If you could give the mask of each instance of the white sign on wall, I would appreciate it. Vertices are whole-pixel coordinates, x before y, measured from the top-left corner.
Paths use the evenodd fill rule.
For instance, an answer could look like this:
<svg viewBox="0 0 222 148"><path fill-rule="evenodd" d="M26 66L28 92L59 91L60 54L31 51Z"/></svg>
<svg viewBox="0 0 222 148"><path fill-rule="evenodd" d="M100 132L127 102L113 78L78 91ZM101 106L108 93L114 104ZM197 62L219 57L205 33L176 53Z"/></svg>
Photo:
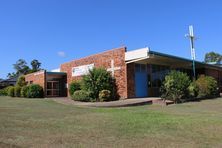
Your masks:
<svg viewBox="0 0 222 148"><path fill-rule="evenodd" d="M93 69L94 68L94 64L90 64L88 65L84 65L76 67L73 67L72 70L72 76L80 76L88 74L89 70Z"/></svg>

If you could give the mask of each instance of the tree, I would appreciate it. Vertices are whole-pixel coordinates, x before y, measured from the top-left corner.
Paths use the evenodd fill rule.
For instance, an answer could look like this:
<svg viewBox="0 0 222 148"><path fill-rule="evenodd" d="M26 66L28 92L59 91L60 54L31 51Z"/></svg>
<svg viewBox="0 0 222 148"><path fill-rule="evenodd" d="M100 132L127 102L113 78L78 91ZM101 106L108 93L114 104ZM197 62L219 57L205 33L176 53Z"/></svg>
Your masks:
<svg viewBox="0 0 222 148"><path fill-rule="evenodd" d="M31 65L32 67L31 71L34 72L41 70L40 69L41 63L37 60L35 59L31 61Z"/></svg>
<svg viewBox="0 0 222 148"><path fill-rule="evenodd" d="M206 53L205 56L205 63L213 62L220 63L222 60L222 55L221 55L218 53L212 52L208 52L210 53Z"/></svg>
<svg viewBox="0 0 222 148"><path fill-rule="evenodd" d="M16 74L19 75L27 74L30 70L29 66L27 66L27 64L25 60L21 59L20 59L15 63L17 64L13 64L14 69L16 70Z"/></svg>
<svg viewBox="0 0 222 148"><path fill-rule="evenodd" d="M8 73L7 76L8 79L10 79L18 76L17 75L17 74L13 72L12 73Z"/></svg>

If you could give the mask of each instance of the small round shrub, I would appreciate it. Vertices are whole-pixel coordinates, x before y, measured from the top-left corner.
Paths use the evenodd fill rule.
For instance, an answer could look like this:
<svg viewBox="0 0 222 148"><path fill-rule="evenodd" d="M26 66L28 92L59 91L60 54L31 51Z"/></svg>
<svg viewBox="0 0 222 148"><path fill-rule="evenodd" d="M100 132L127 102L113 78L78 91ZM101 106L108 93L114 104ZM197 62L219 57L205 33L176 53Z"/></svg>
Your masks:
<svg viewBox="0 0 222 148"><path fill-rule="evenodd" d="M219 95L219 91L217 82L213 77L209 76L206 76L202 75L196 80L196 84L198 87L198 97L201 98L216 97Z"/></svg>
<svg viewBox="0 0 222 148"><path fill-rule="evenodd" d="M27 98L28 96L29 87L27 86L23 86L21 89L21 97Z"/></svg>
<svg viewBox="0 0 222 148"><path fill-rule="evenodd" d="M81 90L77 90L77 92L76 90L72 96L72 99L76 101L78 101L87 102L92 101L91 93L87 91Z"/></svg>
<svg viewBox="0 0 222 148"><path fill-rule="evenodd" d="M104 101L111 101L112 97L111 95L111 91L107 90L103 90L99 92L99 100L103 102Z"/></svg>
<svg viewBox="0 0 222 148"><path fill-rule="evenodd" d="M74 81L70 83L69 88L69 94L72 95L73 95L75 91L80 90L80 81Z"/></svg>
<svg viewBox="0 0 222 148"><path fill-rule="evenodd" d="M174 101L176 103L180 102L187 97L188 93L188 88L190 84L190 80L186 73L181 72L177 71L172 71L167 75L166 75L165 79L162 85L160 90L161 92L161 96L162 98Z"/></svg>
<svg viewBox="0 0 222 148"><path fill-rule="evenodd" d="M198 94L198 87L195 81L191 83L190 84L188 88L189 96L191 98L196 98Z"/></svg>
<svg viewBox="0 0 222 148"><path fill-rule="evenodd" d="M20 86L15 86L14 89L14 96L16 97L20 97L21 95L20 96L21 88Z"/></svg>
<svg viewBox="0 0 222 148"><path fill-rule="evenodd" d="M0 96L7 96L7 90L5 89L0 89Z"/></svg>
<svg viewBox="0 0 222 148"><path fill-rule="evenodd" d="M43 98L43 89L40 85L36 84L32 84L28 86L28 90L27 97L30 98Z"/></svg>
<svg viewBox="0 0 222 148"><path fill-rule="evenodd" d="M7 95L11 97L14 97L14 87L12 86L10 86L7 91Z"/></svg>

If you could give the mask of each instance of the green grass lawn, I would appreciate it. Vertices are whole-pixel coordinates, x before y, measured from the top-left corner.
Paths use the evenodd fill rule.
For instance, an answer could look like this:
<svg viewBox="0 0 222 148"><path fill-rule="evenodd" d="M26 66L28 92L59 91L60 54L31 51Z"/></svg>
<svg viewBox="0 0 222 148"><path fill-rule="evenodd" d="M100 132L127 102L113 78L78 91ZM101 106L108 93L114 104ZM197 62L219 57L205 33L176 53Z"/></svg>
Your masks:
<svg viewBox="0 0 222 148"><path fill-rule="evenodd" d="M51 100L37 99L26 99L18 98L0 97L0 147L81 147L190 147L222 147L222 98L211 100L207 100L199 102L193 102L176 105L166 106L150 105L134 107L120 108L81 108L70 105L64 105L56 103Z"/></svg>

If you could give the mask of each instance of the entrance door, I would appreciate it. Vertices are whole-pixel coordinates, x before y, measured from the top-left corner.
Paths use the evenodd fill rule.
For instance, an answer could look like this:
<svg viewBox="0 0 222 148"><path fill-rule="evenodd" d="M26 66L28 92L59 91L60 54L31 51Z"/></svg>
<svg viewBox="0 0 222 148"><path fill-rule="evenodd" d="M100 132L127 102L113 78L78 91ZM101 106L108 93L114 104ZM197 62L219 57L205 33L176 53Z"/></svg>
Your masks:
<svg viewBox="0 0 222 148"><path fill-rule="evenodd" d="M60 90L59 87L59 81L48 81L47 84L47 96L50 97L58 97L59 95Z"/></svg>
<svg viewBox="0 0 222 148"><path fill-rule="evenodd" d="M147 69L145 64L136 64L135 67L135 79L136 93L136 97L147 97L148 95L148 87L147 76L147 72L146 68Z"/></svg>

